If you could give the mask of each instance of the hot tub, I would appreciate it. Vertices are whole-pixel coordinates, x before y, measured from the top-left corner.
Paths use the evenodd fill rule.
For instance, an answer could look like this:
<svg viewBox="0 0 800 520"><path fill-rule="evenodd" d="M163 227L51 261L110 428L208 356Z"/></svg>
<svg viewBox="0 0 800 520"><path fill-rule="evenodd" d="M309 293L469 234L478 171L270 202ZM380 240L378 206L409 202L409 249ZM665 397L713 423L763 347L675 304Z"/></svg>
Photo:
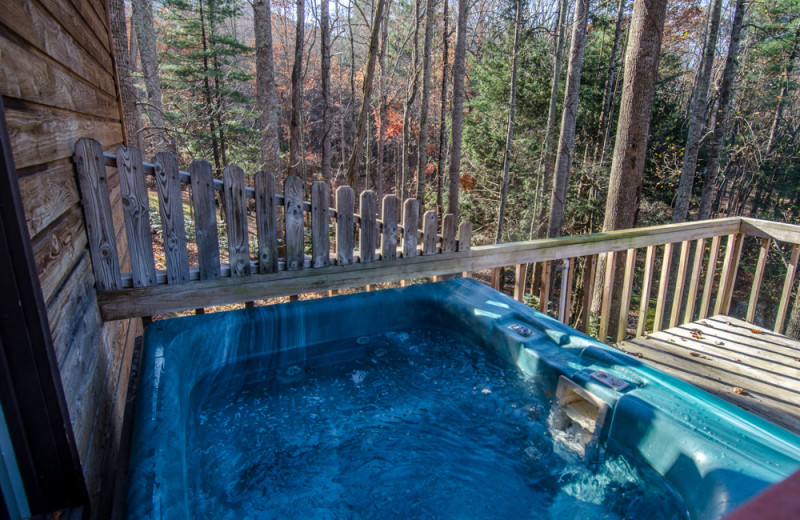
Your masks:
<svg viewBox="0 0 800 520"><path fill-rule="evenodd" d="M146 331L136 404L127 501L129 518L177 519L194 518L597 518L718 518L800 467L800 438L598 342L473 280L463 279L410 287L154 322Z"/></svg>

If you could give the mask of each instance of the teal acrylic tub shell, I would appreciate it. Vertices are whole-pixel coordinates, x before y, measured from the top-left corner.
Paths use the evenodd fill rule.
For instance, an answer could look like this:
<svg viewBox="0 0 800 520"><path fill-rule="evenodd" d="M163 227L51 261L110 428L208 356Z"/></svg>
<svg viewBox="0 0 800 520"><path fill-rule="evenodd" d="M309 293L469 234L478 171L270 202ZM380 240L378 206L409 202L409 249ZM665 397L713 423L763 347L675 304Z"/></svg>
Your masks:
<svg viewBox="0 0 800 520"><path fill-rule="evenodd" d="M644 461L661 473L682 497L692 519L718 519L771 484L776 483L800 468L800 438L774 425L584 335L474 280L461 279L424 285L153 322L145 333L142 368L138 385L127 498L128 518L181 519L191 518L185 465L187 420L190 394L196 383L218 369L246 359L264 359L263 371L305 363L307 346L395 330L423 327L448 329L516 364L526 377L537 378L554 391L559 377L564 375L609 405L608 416L600 433L600 440ZM631 384L618 392L589 376L600 369Z"/></svg>

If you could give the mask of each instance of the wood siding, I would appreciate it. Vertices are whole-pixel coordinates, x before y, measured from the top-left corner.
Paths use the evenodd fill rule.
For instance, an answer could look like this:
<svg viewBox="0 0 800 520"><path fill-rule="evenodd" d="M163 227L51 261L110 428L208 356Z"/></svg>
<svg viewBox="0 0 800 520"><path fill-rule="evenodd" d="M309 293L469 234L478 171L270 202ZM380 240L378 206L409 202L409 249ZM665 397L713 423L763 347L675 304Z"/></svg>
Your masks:
<svg viewBox="0 0 800 520"><path fill-rule="evenodd" d="M75 141L82 137L93 137L108 151L114 151L123 141L105 2L98 0L8 0L0 11L0 84L27 221L70 416L92 504L93 518L109 517L120 433L135 337L141 334L140 320L101 322L75 173L71 158ZM121 263L128 268L130 263L125 239L119 181L115 172L109 171L108 182Z"/></svg>

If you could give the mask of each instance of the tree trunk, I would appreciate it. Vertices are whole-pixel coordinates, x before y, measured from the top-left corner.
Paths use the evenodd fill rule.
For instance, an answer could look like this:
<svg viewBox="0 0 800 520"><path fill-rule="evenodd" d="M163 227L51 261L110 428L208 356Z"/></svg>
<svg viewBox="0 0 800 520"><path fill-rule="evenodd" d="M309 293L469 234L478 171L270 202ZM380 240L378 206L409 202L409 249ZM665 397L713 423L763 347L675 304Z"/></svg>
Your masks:
<svg viewBox="0 0 800 520"><path fill-rule="evenodd" d="M456 44L454 53L453 74L453 95L451 125L451 140L448 195L448 213L452 213L458 222L459 209L458 211L461 154L463 127L463 109L465 94L464 84L466 68L466 44L467 22L469 7L469 0L458 0L458 13L456 33Z"/></svg>
<svg viewBox="0 0 800 520"><path fill-rule="evenodd" d="M443 25L442 36L443 42L442 61L441 102L440 109L438 157L436 174L437 176L437 210L441 215L444 211L443 196L443 181L446 158L446 119L447 97L447 80L449 43L448 40L448 0L443 0L444 5L443 12Z"/></svg>
<svg viewBox="0 0 800 520"><path fill-rule="evenodd" d="M385 145L385 129L387 110L386 79L387 73L385 65L385 53L388 40L388 24L391 5L389 2L386 7L386 13L381 23L381 43L379 57L380 72L379 85L378 133L376 173L377 179L377 214L382 216L382 201L384 193L384 167Z"/></svg>
<svg viewBox="0 0 800 520"><path fill-rule="evenodd" d="M770 154L774 148L777 138L780 121L781 121L784 107L784 101L788 94L790 80L793 68L793 63L797 55L798 46L797 45L797 39L800 34L800 28L799 26L792 41L792 46L789 58L784 70L783 86L777 101L777 105L771 129L766 152L766 156Z"/></svg>
<svg viewBox="0 0 800 520"><path fill-rule="evenodd" d="M516 6L512 60L509 104L506 139L505 143L503 175L501 186L500 202L495 240L495 244L501 243L505 217L505 210L509 176L515 121L515 113L517 82L517 73L518 57L520 34L522 22L522 0L516 0Z"/></svg>
<svg viewBox="0 0 800 520"><path fill-rule="evenodd" d="M615 84L618 57L621 38L626 0L619 0L616 20L615 31L606 77L599 129L598 128L597 145L594 160L597 161L598 157L602 157L602 152L605 146L605 138L609 124Z"/></svg>
<svg viewBox="0 0 800 520"><path fill-rule="evenodd" d="M208 41L206 30L206 20L203 2L199 2L199 9L202 45L203 53L203 79L205 98L206 111L210 133L216 177L221 178L223 165L220 156L220 150L214 112L214 99L210 84L211 69L209 64ZM220 197L221 204L224 204L224 197ZM224 220L224 211L220 212Z"/></svg>
<svg viewBox="0 0 800 520"><path fill-rule="evenodd" d="M638 216L647 146L658 71L658 63L665 17L667 0L637 0L634 4L625 61L624 81L611 170L603 231L610 231L634 227ZM623 270L616 270L612 306L618 313L620 292ZM619 316L611 315L609 330L616 330ZM601 263L605 264L605 255L600 255Z"/></svg>
<svg viewBox="0 0 800 520"><path fill-rule="evenodd" d="M291 101L289 157L289 175L301 176L301 132L300 126L301 122L302 98L302 68L304 37L304 30L305 0L296 0L297 9L296 14L295 46L294 57L294 62L291 75L291 86L292 90Z"/></svg>
<svg viewBox="0 0 800 520"><path fill-rule="evenodd" d="M321 47L321 78L322 118L322 178L330 187L331 183L331 146L330 81L331 51L330 44L330 24L329 3L323 0L320 5L320 25Z"/></svg>
<svg viewBox="0 0 800 520"><path fill-rule="evenodd" d="M140 54L142 71L147 92L148 100L145 106L145 111L148 116L150 125L148 137L153 137L155 151L165 151L169 149L163 118L160 78L158 67L158 59L155 41L155 33L151 0L132 0L132 11L135 18L134 28L137 32L136 36Z"/></svg>
<svg viewBox="0 0 800 520"><path fill-rule="evenodd" d="M112 41L114 48L115 62L119 85L120 96L124 121L124 126L127 146L135 146L141 150L139 135L140 124L141 124L136 92L133 86L130 70L130 62L128 48L128 39L124 0L110 0L109 5L111 24Z"/></svg>
<svg viewBox="0 0 800 520"><path fill-rule="evenodd" d="M412 73L408 84L406 100L404 107L403 122L402 145L402 165L401 186L399 191L401 196L401 201L406 199L407 193L407 185L409 181L410 149L410 144L412 139L411 130L411 115L418 88L419 76L419 33L420 11L420 0L415 0L414 5L415 15L414 22L412 60Z"/></svg>
<svg viewBox="0 0 800 520"><path fill-rule="evenodd" d="M425 191L427 160L428 128L428 113L430 93L431 73L431 53L434 19L434 0L426 0L426 14L425 33L423 49L422 82L419 118L419 133L417 149L417 176L416 197L419 201L420 225L422 224L422 216L425 210Z"/></svg>
<svg viewBox="0 0 800 520"><path fill-rule="evenodd" d="M554 138L557 119L557 102L561 72L561 66L567 4L567 0L561 0L560 4L556 30L557 34L555 40L553 71L547 126L545 136L544 149L538 193L541 194L541 202L535 217L536 223L531 225L531 238L543 238L546 232L548 224L548 209L545 203L546 195L551 192L552 179L555 162L554 151Z"/></svg>
<svg viewBox="0 0 800 520"><path fill-rule="evenodd" d="M727 121L733 97L733 92L738 64L738 54L745 8L744 0L737 0L736 3L727 56L720 87L714 129L710 147L708 165L706 171L706 176L703 186L697 220L705 220L710 218L712 202L714 198L714 193L720 166L720 160L722 145L726 129Z"/></svg>
<svg viewBox="0 0 800 520"><path fill-rule="evenodd" d="M257 124L260 134L261 168L280 177L280 155L278 125L278 107L276 99L276 90L273 60L272 23L270 0L255 0L253 4L256 54L256 69L258 116Z"/></svg>
<svg viewBox="0 0 800 520"><path fill-rule="evenodd" d="M362 145L366 128L366 124L370 107L370 102L373 85L373 80L378 48L380 22L382 18L386 0L378 0L376 11L373 19L370 37L366 71L363 82L362 98L362 102L357 121L353 149L348 164L347 177L346 175L348 185L355 186L357 173L362 153Z"/></svg>
<svg viewBox="0 0 800 520"><path fill-rule="evenodd" d="M548 232L548 238L561 236L561 229L565 209L569 175L574 149L576 124L578 111L579 91L585 46L585 40L588 16L588 0L576 0L566 88L565 93L560 134L549 217Z"/></svg>
<svg viewBox="0 0 800 520"><path fill-rule="evenodd" d="M712 0L711 3L703 53L696 80L688 131L684 152L683 162L678 190L672 218L673 223L683 222L687 220L697 163L701 135L705 127L705 115L707 98L718 34L722 0Z"/></svg>

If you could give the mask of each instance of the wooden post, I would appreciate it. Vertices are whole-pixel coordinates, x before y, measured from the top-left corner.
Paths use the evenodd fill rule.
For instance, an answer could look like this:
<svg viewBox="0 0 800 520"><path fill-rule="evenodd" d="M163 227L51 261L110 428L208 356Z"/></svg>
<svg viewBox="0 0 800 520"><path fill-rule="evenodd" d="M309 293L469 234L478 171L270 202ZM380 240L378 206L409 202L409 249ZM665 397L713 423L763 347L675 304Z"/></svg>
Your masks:
<svg viewBox="0 0 800 520"><path fill-rule="evenodd" d="M669 283L669 276L671 268L671 260L674 247L674 243L667 243L665 246L661 272L659 282L658 293L656 305L656 310L653 328L654 333L662 329L667 294Z"/></svg>
<svg viewBox="0 0 800 520"><path fill-rule="evenodd" d="M224 194L225 200L226 222L227 227L231 278L250 275L250 260L247 221L247 212L245 202L245 189L244 172L238 165L229 165L223 171Z"/></svg>
<svg viewBox="0 0 800 520"><path fill-rule="evenodd" d="M687 303L683 322L688 323L694 321L694 315L699 285L699 281L701 274L702 262L704 254L705 239L697 239L695 246L695 252L692 269L690 277L689 291L687 297Z"/></svg>
<svg viewBox="0 0 800 520"><path fill-rule="evenodd" d="M313 268L325 267L330 265L330 250L329 227L330 218L329 207L330 196L328 183L324 181L317 181L312 184L311 209L312 245L312 257L311 264Z"/></svg>
<svg viewBox="0 0 800 520"><path fill-rule="evenodd" d="M576 328L587 333L591 314L590 310L593 290L595 272L597 260L597 255L592 255L586 258L583 276L584 286L584 290L581 314ZM544 277L541 282L544 283Z"/></svg>
<svg viewBox="0 0 800 520"><path fill-rule="evenodd" d="M636 248L627 249L623 284L621 298L619 319L616 336L616 342L619 343L625 340L627 335L627 324L634 278L636 254Z"/></svg>
<svg viewBox="0 0 800 520"><path fill-rule="evenodd" d="M673 296L673 303L670 316L669 328L677 326L681 308L688 264L688 260L690 248L690 241L683 241L681 245L681 249L674 293Z"/></svg>
<svg viewBox="0 0 800 520"><path fill-rule="evenodd" d="M471 245L471 238L472 226L471 222L463 222L459 224L458 233L457 251L462 252L470 251ZM462 272L462 276L466 278L472 278L472 272Z"/></svg>
<svg viewBox="0 0 800 520"><path fill-rule="evenodd" d="M442 227L442 253L446 253L455 252L457 249L457 225L455 215L449 213L444 216Z"/></svg>
<svg viewBox="0 0 800 520"><path fill-rule="evenodd" d="M288 176L284 183L284 208L286 263L287 270L298 270L303 268L304 260L304 235L302 181L298 176Z"/></svg>
<svg viewBox="0 0 800 520"><path fill-rule="evenodd" d="M762 282L769 250L770 242L770 238L763 238L761 242L760 252L752 285L751 292L746 315L746 321L754 323L759 294Z"/></svg>
<svg viewBox="0 0 800 520"><path fill-rule="evenodd" d="M427 210L423 216L423 242L422 255L432 255L437 253L437 246L438 240L437 231L438 225L436 216L436 212L432 210Z"/></svg>
<svg viewBox="0 0 800 520"><path fill-rule="evenodd" d="M646 253L643 282L641 296L636 336L639 337L644 335L646 331L646 326L648 315L654 268L655 258L655 246L648 246Z"/></svg>
<svg viewBox="0 0 800 520"><path fill-rule="evenodd" d="M132 279L134 287L144 287L156 284L156 276L149 217L149 200L142 170L142 159L139 150L134 147L119 146L116 151L117 167L120 182L121 198L128 241L128 249L130 254Z"/></svg>
<svg viewBox="0 0 800 520"><path fill-rule="evenodd" d="M166 262L168 283L184 283L189 281L189 273L188 260L178 164L175 155L165 152L159 152L156 157L154 168L158 189L164 251Z"/></svg>
<svg viewBox="0 0 800 520"><path fill-rule="evenodd" d="M781 334L783 333L786 317L789 307L789 303L797 269L798 261L800 257L800 244L794 244L787 270L775 323L774 332Z"/></svg>
<svg viewBox="0 0 800 520"><path fill-rule="evenodd" d="M601 306L601 310L598 339L603 342L607 342L608 328L613 292L614 275L615 267L615 260L616 254L613 250L606 254L606 268Z"/></svg>
<svg viewBox="0 0 800 520"><path fill-rule="evenodd" d="M715 315L722 314L728 314L733 288L738 270L738 264L741 251L742 234L736 233L728 236L722 273L714 309Z"/></svg>
<svg viewBox="0 0 800 520"><path fill-rule="evenodd" d="M565 303L565 307L562 314L562 323L569 325L571 319L572 309L572 300L574 277L576 266L577 258L565 259L565 267L567 270L567 282L565 288L565 293L562 299Z"/></svg>
<svg viewBox="0 0 800 520"><path fill-rule="evenodd" d="M720 236L715 236L712 240L709 261L706 270L706 274L702 299L698 319L705 319L708 315L708 310L710 306L711 295L713 288L713 284L716 272L718 256L722 237Z"/></svg>
<svg viewBox="0 0 800 520"><path fill-rule="evenodd" d="M419 214L419 203L416 199L410 198L404 202L403 227L403 257L406 258L416 256L417 252L417 234Z"/></svg>
<svg viewBox="0 0 800 520"><path fill-rule="evenodd" d="M391 260L396 258L397 252L397 242L398 228L397 224L398 204L398 198L394 195L387 195L383 197L382 210L381 254L383 260Z"/></svg>
<svg viewBox="0 0 800 520"><path fill-rule="evenodd" d="M348 265L353 263L354 233L354 190L348 186L340 186L336 192L336 229L335 233L337 260L338 265Z"/></svg>
<svg viewBox="0 0 800 520"><path fill-rule="evenodd" d="M518 301L522 302L524 297L525 279L525 272L526 264L517 264L515 267L515 277L514 294L514 298Z"/></svg>
<svg viewBox="0 0 800 520"><path fill-rule="evenodd" d="M195 225L197 241L199 271L201 280L220 279L220 256L213 182L212 166L207 160L199 159L192 162L190 166L192 198L195 217Z"/></svg>
<svg viewBox="0 0 800 520"><path fill-rule="evenodd" d="M377 198L374 191L368 190L361 193L360 200L360 233L359 238L360 260L363 263L375 261L376 239L376 231L377 227L376 220L376 210Z"/></svg>
<svg viewBox="0 0 800 520"><path fill-rule="evenodd" d="M112 216L102 146L94 139L80 139L75 145L75 159L77 167L90 252L98 291L117 289L121 287L121 277Z"/></svg>
<svg viewBox="0 0 800 520"><path fill-rule="evenodd" d="M255 181L255 195L258 244L259 272L263 274L276 272L278 264L277 231L277 208L275 202L275 178L270 172L261 171L256 174Z"/></svg>

